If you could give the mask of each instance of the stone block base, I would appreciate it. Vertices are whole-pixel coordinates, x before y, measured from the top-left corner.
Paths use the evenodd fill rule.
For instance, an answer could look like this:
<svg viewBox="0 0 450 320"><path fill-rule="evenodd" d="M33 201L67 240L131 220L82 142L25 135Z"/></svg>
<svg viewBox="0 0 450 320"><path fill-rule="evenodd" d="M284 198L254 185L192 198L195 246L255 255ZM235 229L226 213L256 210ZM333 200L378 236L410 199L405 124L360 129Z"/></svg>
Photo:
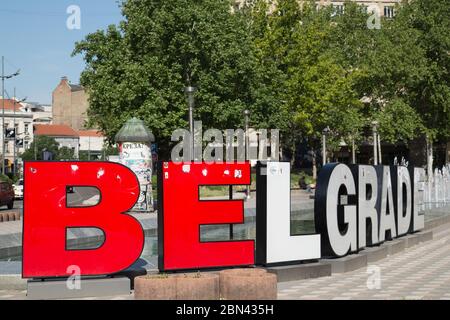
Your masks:
<svg viewBox="0 0 450 320"><path fill-rule="evenodd" d="M331 276L331 264L329 263L315 262L317 263L312 263L296 265L285 266L271 267L268 268L268 272L276 274L278 278L278 282L282 282L299 280L312 278L316 278L328 276Z"/></svg>
<svg viewBox="0 0 450 320"><path fill-rule="evenodd" d="M72 280L69 284L75 288L71 289L66 280L47 280L43 281L39 280L29 280L27 284L27 298L34 300L61 299L71 299L91 297L100 297L122 295L130 295L130 280L127 278L118 277L116 278L102 278L84 279L80 280L80 285L78 289Z"/></svg>

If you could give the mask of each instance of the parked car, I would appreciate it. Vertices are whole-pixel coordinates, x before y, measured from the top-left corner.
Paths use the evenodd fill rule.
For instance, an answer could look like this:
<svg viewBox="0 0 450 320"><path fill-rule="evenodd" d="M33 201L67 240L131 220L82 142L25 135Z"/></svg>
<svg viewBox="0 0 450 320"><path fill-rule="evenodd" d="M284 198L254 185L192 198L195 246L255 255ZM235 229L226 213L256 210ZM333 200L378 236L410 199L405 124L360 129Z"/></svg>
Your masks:
<svg viewBox="0 0 450 320"><path fill-rule="evenodd" d="M15 199L23 199L23 179L21 179L17 181L16 184L13 185L15 195Z"/></svg>
<svg viewBox="0 0 450 320"><path fill-rule="evenodd" d="M2 206L6 205L9 209L13 209L14 203L14 197L15 197L14 193L14 189L11 183L7 182L0 182L0 206Z"/></svg>

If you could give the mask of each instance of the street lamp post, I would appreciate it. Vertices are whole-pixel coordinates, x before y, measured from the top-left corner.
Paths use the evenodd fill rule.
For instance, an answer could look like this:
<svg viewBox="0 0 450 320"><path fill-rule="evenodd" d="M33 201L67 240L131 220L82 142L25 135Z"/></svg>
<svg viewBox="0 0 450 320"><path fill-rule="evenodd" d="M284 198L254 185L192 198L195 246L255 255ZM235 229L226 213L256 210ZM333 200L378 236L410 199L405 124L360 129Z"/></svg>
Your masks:
<svg viewBox="0 0 450 320"><path fill-rule="evenodd" d="M195 159L194 152L194 122L193 116L195 104L195 93L197 90L197 88L192 86L188 86L185 88L185 92L188 98L189 114L189 127L191 136L190 155L190 160L192 161Z"/></svg>
<svg viewBox="0 0 450 320"><path fill-rule="evenodd" d="M246 146L245 150L246 154L245 157L246 160L250 160L249 157L249 121L250 111L246 109L245 111L244 109L245 125L245 146Z"/></svg>
<svg viewBox="0 0 450 320"><path fill-rule="evenodd" d="M251 113L250 110L246 109L245 111L244 109L245 123L245 143L246 149L245 147L246 153L245 159L248 161L250 161L249 149L250 145L249 132L249 118ZM246 193L247 199L250 199L251 195L251 193L250 186L246 186Z"/></svg>
<svg viewBox="0 0 450 320"><path fill-rule="evenodd" d="M322 132L322 151L323 161L323 165L324 167L327 163L327 153L326 142L326 138L327 136L330 132L331 131L329 127L326 127Z"/></svg>
<svg viewBox="0 0 450 320"><path fill-rule="evenodd" d="M352 137L352 164L356 164L356 152L355 141L354 137Z"/></svg>
<svg viewBox="0 0 450 320"><path fill-rule="evenodd" d="M15 176L16 168L16 133L17 135L16 128L16 88L14 88L14 95L13 118L14 137L13 144L13 176Z"/></svg>
<svg viewBox="0 0 450 320"><path fill-rule="evenodd" d="M5 94L4 83L6 79L9 79L19 75L20 71L19 69L16 73L9 75L5 75L4 72L5 72L4 67L4 56L2 56L2 73L1 77L2 81L2 174L5 174Z"/></svg>
<svg viewBox="0 0 450 320"><path fill-rule="evenodd" d="M374 165L378 165L378 152L377 148L378 142L378 127L379 123L376 121L371 122L373 129L373 145L374 161Z"/></svg>
<svg viewBox="0 0 450 320"><path fill-rule="evenodd" d="M377 138L378 152L378 161L381 166L382 164L382 157L381 142L381 138L379 132L377 132L378 140Z"/></svg>

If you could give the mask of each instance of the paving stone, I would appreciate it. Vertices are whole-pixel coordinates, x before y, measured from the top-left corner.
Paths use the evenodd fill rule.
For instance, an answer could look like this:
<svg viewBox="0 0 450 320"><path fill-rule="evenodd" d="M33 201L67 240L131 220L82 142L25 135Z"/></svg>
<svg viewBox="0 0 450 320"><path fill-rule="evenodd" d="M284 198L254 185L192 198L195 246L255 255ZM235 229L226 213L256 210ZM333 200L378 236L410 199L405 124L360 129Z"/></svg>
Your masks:
<svg viewBox="0 0 450 320"><path fill-rule="evenodd" d="M450 225L447 225L448 232L441 231L440 236L424 241L429 235L423 236L417 234L400 239L385 243L389 255L385 258L369 265L379 266L381 274L381 290L369 290L366 286L366 282L372 274L367 274L367 268L363 267L346 273L335 273L320 282L315 282L309 294L318 295L320 299L330 299L340 300L349 299L362 300L385 299L407 300L430 299L450 299ZM316 279L307 279L302 282L302 286L306 286ZM296 299L302 295L292 295L286 298ZM290 282L284 282L286 289Z"/></svg>

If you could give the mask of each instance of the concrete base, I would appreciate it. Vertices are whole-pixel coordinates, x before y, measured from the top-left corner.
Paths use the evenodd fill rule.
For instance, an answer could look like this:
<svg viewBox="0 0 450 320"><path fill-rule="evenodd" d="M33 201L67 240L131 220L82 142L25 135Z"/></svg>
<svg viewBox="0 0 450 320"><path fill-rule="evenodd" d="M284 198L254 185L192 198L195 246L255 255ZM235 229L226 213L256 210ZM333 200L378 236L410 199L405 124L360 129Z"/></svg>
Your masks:
<svg viewBox="0 0 450 320"><path fill-rule="evenodd" d="M119 277L115 278L105 278L85 279L81 280L81 284L80 289L69 290L66 280L47 280L43 281L37 280L29 280L27 287L27 298L35 300L58 299L71 299L91 297L100 297L120 295L127 295L131 294L130 289L130 279L123 277Z"/></svg>
<svg viewBox="0 0 450 320"><path fill-rule="evenodd" d="M399 239L387 242L382 245L385 245L388 249L388 255L393 255L401 252L405 250L406 246L406 241L403 237L403 239Z"/></svg>
<svg viewBox="0 0 450 320"><path fill-rule="evenodd" d="M344 273L353 271L367 266L367 255L361 254L353 254L348 256L337 259L323 259L322 261L325 263L331 263L332 273Z"/></svg>
<svg viewBox="0 0 450 320"><path fill-rule="evenodd" d="M404 238L406 242L406 248L410 248L414 246L419 244L420 242L420 237L417 235L409 235L405 237Z"/></svg>
<svg viewBox="0 0 450 320"><path fill-rule="evenodd" d="M313 263L287 266L271 267L267 268L268 272L275 273L278 278L278 282L282 282L300 280L312 278L316 278L328 276L331 276L332 270L330 263L317 262Z"/></svg>
<svg viewBox="0 0 450 320"><path fill-rule="evenodd" d="M367 263L372 263L383 259L387 257L388 253L388 247L384 245L377 247L369 247L363 250L360 254L368 256L367 257Z"/></svg>
<svg viewBox="0 0 450 320"><path fill-rule="evenodd" d="M425 242L433 240L433 231L424 231L417 234L418 238L419 236L419 241L421 242Z"/></svg>
<svg viewBox="0 0 450 320"><path fill-rule="evenodd" d="M222 299L227 300L277 300L277 278L276 274L267 272L263 269L228 269L220 272L220 295Z"/></svg>

